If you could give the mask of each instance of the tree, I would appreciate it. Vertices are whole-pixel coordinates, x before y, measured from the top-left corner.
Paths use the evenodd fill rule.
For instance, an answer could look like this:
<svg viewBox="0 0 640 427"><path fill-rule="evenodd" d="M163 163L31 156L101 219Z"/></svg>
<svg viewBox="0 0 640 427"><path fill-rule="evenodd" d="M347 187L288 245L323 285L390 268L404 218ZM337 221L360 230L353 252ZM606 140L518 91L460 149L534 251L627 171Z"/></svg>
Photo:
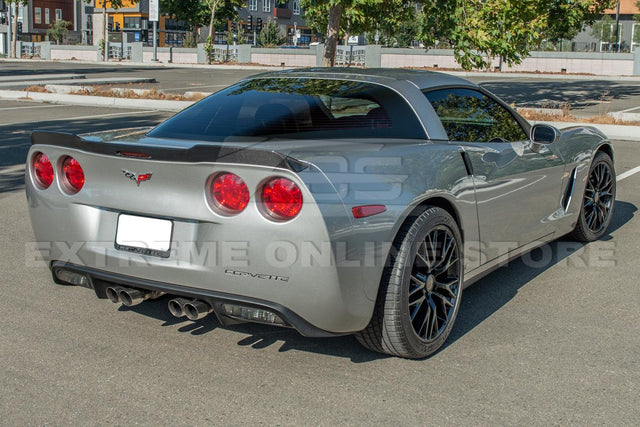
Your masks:
<svg viewBox="0 0 640 427"><path fill-rule="evenodd" d="M47 33L46 33L50 40L56 41L56 44L60 44L62 41L65 35L69 32L68 28L72 26L71 22L63 20L57 20L51 24L47 30Z"/></svg>
<svg viewBox="0 0 640 427"><path fill-rule="evenodd" d="M267 23L263 28L258 38L258 44L262 47L276 47L281 45L286 42L286 36L279 26L275 20L269 19Z"/></svg>
<svg viewBox="0 0 640 427"><path fill-rule="evenodd" d="M410 19L411 14L415 11L416 2L407 0L301 0L301 6L305 11L305 19L310 26L320 32L326 31L325 49L323 59L323 66L333 66L335 62L335 56L339 39L346 34L360 34L380 28L385 29L396 27L402 22Z"/></svg>
<svg viewBox="0 0 640 427"><path fill-rule="evenodd" d="M28 5L28 0L7 0L8 6L9 8L13 8L15 4L15 9L12 9L12 17L13 21L8 24L12 26L11 54L12 58L17 56L17 28L18 18L17 7L24 6Z"/></svg>
<svg viewBox="0 0 640 427"><path fill-rule="evenodd" d="M126 5L135 4L141 0L99 0L99 4L100 4L102 8L103 22L103 42L105 46L105 49L103 49L103 60L106 61L108 57L108 53L106 49L108 38L108 21L107 8L111 8L116 10ZM84 0L88 3L91 3L91 0Z"/></svg>
<svg viewBox="0 0 640 427"><path fill-rule="evenodd" d="M602 42L609 43L617 43L616 36L614 26L615 22L609 15L605 15L601 20L595 23L592 27L592 36Z"/></svg>
<svg viewBox="0 0 640 427"><path fill-rule="evenodd" d="M466 69L488 67L491 57L499 57L509 64L519 64L529 53L530 47L547 38L564 38L581 29L585 23L591 22L607 8L612 6L614 2L609 0L469 0L430 0L422 2L424 16L422 40L427 47L434 47L437 41L446 40L453 46L456 59L461 66Z"/></svg>
<svg viewBox="0 0 640 427"><path fill-rule="evenodd" d="M400 23L396 26L384 28L375 32L371 32L367 33L367 42L372 44L375 43L375 35L378 34L379 38L378 43L385 46L398 47L402 48L414 46L414 42L420 39L422 28L421 23L423 19L419 11L415 11L410 18Z"/></svg>
<svg viewBox="0 0 640 427"><path fill-rule="evenodd" d="M207 39L207 44L212 44L215 42L214 37L215 23L222 19L226 20L233 19L237 16L237 9L244 6L244 0L202 0L202 3L208 12L209 14L209 31Z"/></svg>
<svg viewBox="0 0 640 427"><path fill-rule="evenodd" d="M583 29L585 25L592 25L605 9L614 6L615 2L610 0L604 1L600 0L596 1L574 0L548 0L546 3L546 12L543 4L543 13L547 12L547 18L546 27L542 32L543 37L552 42L557 42L562 39L572 39Z"/></svg>
<svg viewBox="0 0 640 427"><path fill-rule="evenodd" d="M209 12L201 0L160 0L160 9L163 14L175 17L175 19L185 22L186 26L190 29L194 36L197 36L199 28L205 25L209 19ZM197 44L197 37L195 37Z"/></svg>

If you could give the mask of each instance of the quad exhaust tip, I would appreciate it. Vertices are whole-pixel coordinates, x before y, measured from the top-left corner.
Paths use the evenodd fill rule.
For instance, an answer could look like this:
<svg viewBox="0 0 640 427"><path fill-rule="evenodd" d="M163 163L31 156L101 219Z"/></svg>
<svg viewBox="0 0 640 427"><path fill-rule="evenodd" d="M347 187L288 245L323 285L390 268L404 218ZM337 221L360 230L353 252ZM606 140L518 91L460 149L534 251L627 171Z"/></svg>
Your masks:
<svg viewBox="0 0 640 427"><path fill-rule="evenodd" d="M106 288L106 294L109 300L115 303L121 303L128 307L135 306L149 299L155 299L163 295L163 292L155 291L150 291L132 288L128 288L119 286L115 286Z"/></svg>
<svg viewBox="0 0 640 427"><path fill-rule="evenodd" d="M213 309L210 304L200 300L193 300L182 298L176 298L168 301L168 308L172 315L179 318L185 316L190 320L195 321L203 318L213 311Z"/></svg>

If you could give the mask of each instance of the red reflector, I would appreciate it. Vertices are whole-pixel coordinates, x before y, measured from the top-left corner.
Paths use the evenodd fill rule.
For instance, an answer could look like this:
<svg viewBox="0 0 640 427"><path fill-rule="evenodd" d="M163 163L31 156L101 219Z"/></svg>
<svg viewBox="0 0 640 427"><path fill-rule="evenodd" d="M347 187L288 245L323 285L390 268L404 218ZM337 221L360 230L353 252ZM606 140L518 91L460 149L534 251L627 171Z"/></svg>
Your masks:
<svg viewBox="0 0 640 427"><path fill-rule="evenodd" d="M273 178L264 185L262 192L262 200L268 214L275 219L284 220L290 220L297 216L301 209L303 202L302 193L298 186L291 180L284 178Z"/></svg>
<svg viewBox="0 0 640 427"><path fill-rule="evenodd" d="M367 205L363 206L352 207L352 211L354 218L362 218L372 216L387 211L386 206L382 205Z"/></svg>
<svg viewBox="0 0 640 427"><path fill-rule="evenodd" d="M50 161L47 156L40 152L37 152L33 157L32 166L35 180L37 184L45 189L49 187L52 183L54 179L54 172L53 167Z"/></svg>
<svg viewBox="0 0 640 427"><path fill-rule="evenodd" d="M227 213L237 214L243 211L248 204L250 198L250 194L247 186L243 180L235 174L229 173L224 173L217 176L213 181L211 187L212 195L217 205Z"/></svg>
<svg viewBox="0 0 640 427"><path fill-rule="evenodd" d="M62 168L65 179L67 185L67 189L72 193L76 193L81 190L85 182L85 178L83 170L79 163L75 159L71 157L67 157L63 162Z"/></svg>

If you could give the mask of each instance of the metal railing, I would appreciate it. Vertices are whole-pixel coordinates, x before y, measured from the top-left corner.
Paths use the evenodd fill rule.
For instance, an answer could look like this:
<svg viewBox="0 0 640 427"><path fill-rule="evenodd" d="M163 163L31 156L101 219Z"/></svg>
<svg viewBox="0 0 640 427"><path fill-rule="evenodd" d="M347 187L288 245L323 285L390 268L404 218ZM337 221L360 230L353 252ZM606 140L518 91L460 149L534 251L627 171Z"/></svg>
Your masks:
<svg viewBox="0 0 640 427"><path fill-rule="evenodd" d="M335 64L339 66L365 66L365 49L357 46L338 46L335 59Z"/></svg>
<svg viewBox="0 0 640 427"><path fill-rule="evenodd" d="M229 45L225 48L214 47L211 52L211 62L238 62L238 48L233 46Z"/></svg>
<svg viewBox="0 0 640 427"><path fill-rule="evenodd" d="M23 41L21 49L21 56L24 57L41 57L41 46L34 43L24 43Z"/></svg>
<svg viewBox="0 0 640 427"><path fill-rule="evenodd" d="M131 60L131 50L132 50L131 46L125 46L123 51L123 47L119 44L109 44L109 58L118 59L124 59Z"/></svg>

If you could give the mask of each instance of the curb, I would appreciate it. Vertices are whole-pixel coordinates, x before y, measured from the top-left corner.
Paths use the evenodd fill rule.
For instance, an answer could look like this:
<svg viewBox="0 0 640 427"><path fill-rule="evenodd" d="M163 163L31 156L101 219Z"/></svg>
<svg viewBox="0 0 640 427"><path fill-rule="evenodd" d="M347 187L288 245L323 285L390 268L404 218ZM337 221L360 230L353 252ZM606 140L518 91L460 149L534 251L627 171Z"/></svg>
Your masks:
<svg viewBox="0 0 640 427"><path fill-rule="evenodd" d="M189 101L155 100L151 99L140 99L109 97L104 97L81 95L71 95L48 93L18 91L12 90L0 90L0 99L13 100L21 100L43 102L55 104L76 105L87 106L110 107L132 109L150 109L154 110L175 112L183 110L195 102Z"/></svg>
<svg viewBox="0 0 640 427"><path fill-rule="evenodd" d="M27 62L50 63L55 63L74 64L79 65L83 64L122 67L144 67L155 68L159 67L174 68L193 68L212 69L235 70L249 70L264 71L285 70L299 68L290 66L284 67L278 66L256 65L243 65L205 64L188 64L164 63L160 61L151 63L147 62L113 62L77 60L48 60L36 59L8 58L0 58L0 62Z"/></svg>
<svg viewBox="0 0 640 427"><path fill-rule="evenodd" d="M503 79L523 79L534 78L540 80L554 80L593 81L602 81L635 82L640 82L640 76L621 76L599 75L567 74L550 74L540 73L494 72L489 71L485 72L480 71L476 72L452 71L442 71L443 73L465 78L476 77Z"/></svg>

